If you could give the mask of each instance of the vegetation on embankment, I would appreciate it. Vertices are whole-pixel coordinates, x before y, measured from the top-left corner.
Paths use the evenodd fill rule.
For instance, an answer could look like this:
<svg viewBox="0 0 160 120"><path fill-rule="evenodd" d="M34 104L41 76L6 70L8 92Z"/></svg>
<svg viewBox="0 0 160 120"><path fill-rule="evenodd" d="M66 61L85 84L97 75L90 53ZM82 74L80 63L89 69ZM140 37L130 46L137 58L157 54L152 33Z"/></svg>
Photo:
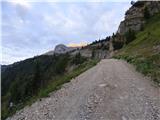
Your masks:
<svg viewBox="0 0 160 120"><path fill-rule="evenodd" d="M152 78L152 80L160 86L160 14L157 14L155 15L149 19L147 21L144 27L144 30L137 33L136 32L136 37L133 41L126 45L120 50L115 54L114 58L123 59L135 65L137 70L146 75Z"/></svg>
<svg viewBox="0 0 160 120"><path fill-rule="evenodd" d="M49 94L51 92L60 88L61 88L61 86L65 83L69 82L76 77L90 68L96 65L99 61L100 60L95 59L91 59L81 64L77 67L71 72L67 73L62 76L59 76L55 79L57 80L55 80L49 84L48 85L48 86L40 91L38 96L41 97L47 97Z"/></svg>
<svg viewBox="0 0 160 120"><path fill-rule="evenodd" d="M68 82L73 78L74 78L83 72L97 64L99 60L93 60L83 57L82 57L79 53L74 56L72 56L68 54L61 55L45 56L40 56L28 59L12 65L7 67L3 72L2 75L2 85L3 83L2 90L3 91L2 98L2 119L4 119L14 114L16 111L21 109L27 105L31 105L34 102L40 98L48 96L50 92L54 91L60 88L64 83ZM13 103L13 107L9 107L11 102Z"/></svg>

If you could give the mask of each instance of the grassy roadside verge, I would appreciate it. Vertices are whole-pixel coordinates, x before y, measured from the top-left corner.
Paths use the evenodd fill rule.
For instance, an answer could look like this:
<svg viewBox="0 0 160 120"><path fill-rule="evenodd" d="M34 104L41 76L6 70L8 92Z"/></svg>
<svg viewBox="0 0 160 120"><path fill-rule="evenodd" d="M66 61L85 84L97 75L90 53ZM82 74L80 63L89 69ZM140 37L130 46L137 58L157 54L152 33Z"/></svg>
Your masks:
<svg viewBox="0 0 160 120"><path fill-rule="evenodd" d="M57 90L61 88L62 85L66 83L71 81L71 80L87 70L92 67L96 65L99 61L100 60L86 60L85 62L79 65L73 70L72 71L61 76L57 76L52 80L50 82L47 86L40 90L37 95L30 98L24 103L22 104L23 103L18 104L12 108L13 109L9 111L6 109L2 109L5 111L2 111L2 120L6 119L7 117L11 116L17 112L15 111L17 111L23 108L28 105L32 105L33 103L39 99L44 97L48 97L50 93Z"/></svg>
<svg viewBox="0 0 160 120"><path fill-rule="evenodd" d="M136 35L136 39L132 41L132 42L125 46L121 49L115 54L114 58L126 60L128 62L134 65L138 71L142 73L147 76L151 77L151 78L156 84L156 85L160 86L160 13L159 13L149 19L144 27L144 30L137 33Z"/></svg>
<svg viewBox="0 0 160 120"><path fill-rule="evenodd" d="M140 72L145 75L151 77L151 79L155 84L156 85L160 87L160 67L156 64L153 62L153 58L154 60L157 59L157 60L160 59L160 55L156 55L149 58L145 58L141 56L134 56L124 55L121 55L113 57L117 59L122 59L135 66L137 71Z"/></svg>

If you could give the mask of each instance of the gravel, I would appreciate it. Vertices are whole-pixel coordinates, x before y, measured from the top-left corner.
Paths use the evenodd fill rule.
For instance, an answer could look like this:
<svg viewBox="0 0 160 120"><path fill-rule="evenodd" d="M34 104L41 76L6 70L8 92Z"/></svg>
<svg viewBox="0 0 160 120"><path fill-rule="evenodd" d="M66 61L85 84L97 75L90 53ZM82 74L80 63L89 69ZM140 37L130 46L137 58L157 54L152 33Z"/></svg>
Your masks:
<svg viewBox="0 0 160 120"><path fill-rule="evenodd" d="M160 88L154 86L150 79L145 77L139 73L135 71L134 67L121 60L109 59L104 59L94 67L80 75L74 79L69 83L65 84L61 89L55 92L52 92L48 98L44 98L40 101L36 102L30 106L27 106L23 109L19 111L13 116L6 120L160 120Z"/></svg>

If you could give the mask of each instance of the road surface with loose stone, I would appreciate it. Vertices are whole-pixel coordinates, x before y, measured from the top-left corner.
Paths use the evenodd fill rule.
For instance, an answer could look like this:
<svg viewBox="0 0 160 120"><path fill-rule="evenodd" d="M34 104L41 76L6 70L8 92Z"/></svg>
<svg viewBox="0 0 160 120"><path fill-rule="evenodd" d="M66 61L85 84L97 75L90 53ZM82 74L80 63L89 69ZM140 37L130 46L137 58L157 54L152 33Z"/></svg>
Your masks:
<svg viewBox="0 0 160 120"><path fill-rule="evenodd" d="M156 87L150 79L145 77L139 73L135 71L134 67L125 62L126 61L111 59L105 59L100 62L94 67L83 73L74 79L69 83L63 85L63 87L59 90L50 94L50 97L44 98L40 101L38 101L31 105L26 107L18 112L7 120L160 120L160 88Z"/></svg>

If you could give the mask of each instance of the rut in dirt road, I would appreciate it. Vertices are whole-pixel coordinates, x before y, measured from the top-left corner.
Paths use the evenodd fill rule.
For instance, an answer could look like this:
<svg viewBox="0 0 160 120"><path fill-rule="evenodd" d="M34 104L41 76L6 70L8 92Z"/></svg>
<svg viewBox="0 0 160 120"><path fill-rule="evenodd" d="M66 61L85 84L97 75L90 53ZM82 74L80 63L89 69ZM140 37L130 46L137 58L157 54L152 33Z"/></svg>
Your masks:
<svg viewBox="0 0 160 120"><path fill-rule="evenodd" d="M42 99L42 101L37 101L31 107L26 107L22 110L18 112L12 117L7 120L18 120L22 119L27 120L160 120L160 89L153 86L153 84L150 80L139 73L137 73L133 67L125 62L120 60L110 59L103 60L94 67L85 72L77 77L69 83L66 84L59 90L50 94L50 97Z"/></svg>

